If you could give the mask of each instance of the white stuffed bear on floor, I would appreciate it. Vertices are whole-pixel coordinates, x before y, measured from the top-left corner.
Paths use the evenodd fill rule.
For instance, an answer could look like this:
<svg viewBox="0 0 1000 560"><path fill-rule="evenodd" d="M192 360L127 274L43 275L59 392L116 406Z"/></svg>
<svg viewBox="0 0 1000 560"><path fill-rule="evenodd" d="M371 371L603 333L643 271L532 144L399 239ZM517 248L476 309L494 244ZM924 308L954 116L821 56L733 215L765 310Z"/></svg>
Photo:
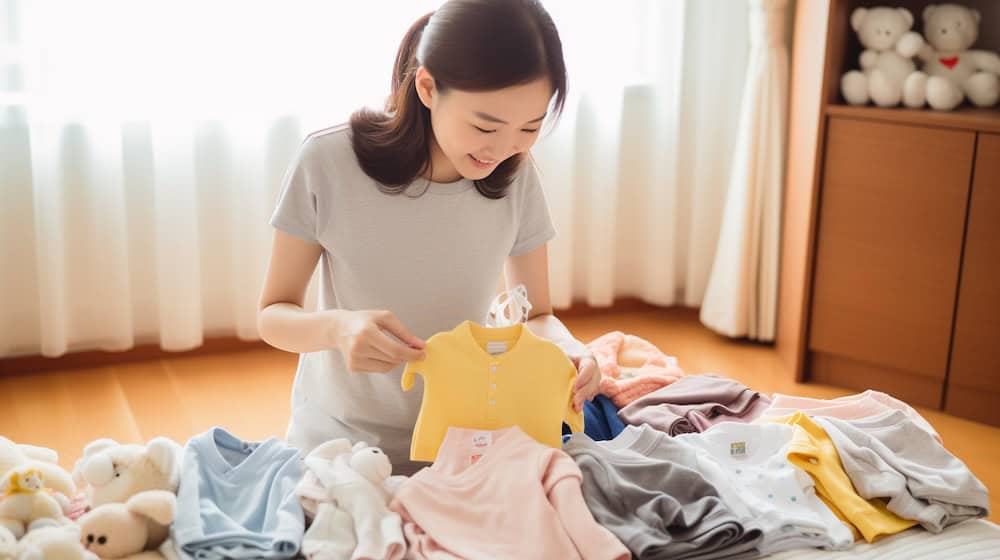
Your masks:
<svg viewBox="0 0 1000 560"><path fill-rule="evenodd" d="M979 11L955 4L927 5L923 13L924 27L924 37L912 32L907 34L901 41L898 49L903 55L915 55L923 61L922 72L915 72L906 79L904 86L904 104L909 107L922 107L925 103L938 110L951 110L958 106L966 97L977 107L992 107L1000 98L1000 57L994 52L969 49L977 39L980 20Z"/></svg>
<svg viewBox="0 0 1000 560"><path fill-rule="evenodd" d="M64 516L64 504L57 499L54 491L46 487L42 472L32 467L23 467L13 469L4 475L4 479L0 483L0 527L6 528L14 537L19 538L38 525L57 525L67 521Z"/></svg>
<svg viewBox="0 0 1000 560"><path fill-rule="evenodd" d="M59 500L65 499L68 507L68 500L76 494L76 487L70 474L58 465L58 455L54 450L30 445L18 444L0 435L0 477L17 468L30 468L39 471L44 479L45 486L55 491Z"/></svg>
<svg viewBox="0 0 1000 560"><path fill-rule="evenodd" d="M176 497L172 492L161 490L150 490L135 494L124 503L109 503L96 507L82 516L78 521L81 533L81 541L86 549L104 559L151 560L164 558L156 549L164 540L153 534L148 527L153 526L158 528L157 533L165 534L175 517L176 505Z"/></svg>
<svg viewBox="0 0 1000 560"><path fill-rule="evenodd" d="M44 527L32 530L23 537L6 555L0 545L0 560L99 560L98 556L85 550L80 541L80 528L74 524L67 524L53 527Z"/></svg>
<svg viewBox="0 0 1000 560"><path fill-rule="evenodd" d="M183 447L166 437L154 437L146 445L132 444L122 444L110 439L99 439L87 445L82 458L77 461L74 470L74 479L85 489L88 508L96 508L109 504L125 504L134 496L149 491L165 491L172 494L177 492ZM147 547L154 548L164 542L168 535L167 528L150 518L147 530L150 540Z"/></svg>
<svg viewBox="0 0 1000 560"><path fill-rule="evenodd" d="M391 477L392 466L388 457L378 448L359 442L352 446L347 439L335 439L318 446L304 460L306 467L313 473L325 490L324 500L318 504L317 514L303 540L302 553L308 558L350 559L355 558L378 558L388 560L400 560L407 549L402 532L400 516L388 508L388 502L397 486L398 478Z"/></svg>
<svg viewBox="0 0 1000 560"><path fill-rule="evenodd" d="M877 7L869 8L858 7L852 12L850 22L864 48L859 61L861 70L851 70L841 77L841 94L850 105L865 105L871 100L881 107L897 106L902 101L904 82L916 69L914 62L897 51L897 43L913 26L913 15L904 8Z"/></svg>
<svg viewBox="0 0 1000 560"><path fill-rule="evenodd" d="M149 490L165 490L176 494L183 447L166 437L154 437L146 445L132 444L122 444L107 438L94 441L86 446L82 457L76 463L73 474L74 480L86 493L88 506L94 507L108 503L123 503L136 493Z"/></svg>

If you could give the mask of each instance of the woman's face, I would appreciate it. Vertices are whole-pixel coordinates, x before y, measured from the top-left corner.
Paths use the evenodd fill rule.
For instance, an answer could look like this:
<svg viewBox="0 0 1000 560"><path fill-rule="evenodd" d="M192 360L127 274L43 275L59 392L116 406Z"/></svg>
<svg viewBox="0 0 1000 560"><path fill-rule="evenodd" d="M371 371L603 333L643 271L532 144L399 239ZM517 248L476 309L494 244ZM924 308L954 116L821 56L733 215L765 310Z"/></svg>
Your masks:
<svg viewBox="0 0 1000 560"><path fill-rule="evenodd" d="M495 91L473 92L450 89L443 93L436 89L432 76L421 66L416 77L416 86L421 100L430 110L433 131L438 150L432 145L433 180L441 182L455 181L462 177L473 180L484 179L502 162L513 155L528 151L536 141L553 92L551 82L545 78Z"/></svg>

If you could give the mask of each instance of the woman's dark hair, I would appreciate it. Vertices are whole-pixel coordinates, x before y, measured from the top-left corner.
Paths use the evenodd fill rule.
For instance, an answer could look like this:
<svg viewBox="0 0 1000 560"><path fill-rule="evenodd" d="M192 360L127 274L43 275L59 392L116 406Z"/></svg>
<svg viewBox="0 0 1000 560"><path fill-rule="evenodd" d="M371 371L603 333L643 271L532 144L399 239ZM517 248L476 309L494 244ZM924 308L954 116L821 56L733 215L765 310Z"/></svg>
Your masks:
<svg viewBox="0 0 1000 560"><path fill-rule="evenodd" d="M410 28L401 42L394 65L390 95L382 112L364 108L352 114L350 121L354 151L364 172L378 182L381 191L397 195L431 167L430 144L432 132L430 112L419 99L414 84L416 70L422 65L434 76L437 91L443 93L452 88L465 91L489 91L527 83L547 76L554 88L553 117L561 113L566 97L566 73L560 38L551 17L538 0L449 0L437 10L418 19ZM488 198L502 198L520 165L522 153L503 161L487 178L475 181L476 190Z"/></svg>

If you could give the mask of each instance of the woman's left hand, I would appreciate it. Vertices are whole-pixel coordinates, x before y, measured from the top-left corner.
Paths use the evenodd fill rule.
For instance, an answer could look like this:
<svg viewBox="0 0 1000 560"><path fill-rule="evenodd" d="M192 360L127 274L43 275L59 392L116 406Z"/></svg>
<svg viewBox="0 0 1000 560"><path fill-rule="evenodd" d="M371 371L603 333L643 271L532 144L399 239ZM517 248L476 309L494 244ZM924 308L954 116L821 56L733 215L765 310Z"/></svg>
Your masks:
<svg viewBox="0 0 1000 560"><path fill-rule="evenodd" d="M573 389L574 409L578 412L582 410L584 401L591 400L598 394L601 374L594 356L586 355L573 361L577 369L577 377Z"/></svg>

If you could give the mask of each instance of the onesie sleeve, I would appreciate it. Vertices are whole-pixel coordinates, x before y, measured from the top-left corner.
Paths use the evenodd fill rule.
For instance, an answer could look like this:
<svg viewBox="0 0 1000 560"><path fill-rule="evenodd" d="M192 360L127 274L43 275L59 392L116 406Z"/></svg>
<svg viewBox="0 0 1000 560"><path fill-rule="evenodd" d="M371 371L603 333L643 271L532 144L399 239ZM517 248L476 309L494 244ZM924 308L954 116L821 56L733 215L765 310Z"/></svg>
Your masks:
<svg viewBox="0 0 1000 560"><path fill-rule="evenodd" d="M556 233L550 217L548 205L543 191L538 170L534 162L529 156L522 163L522 169L515 184L515 192L518 197L519 210L518 215L517 234L509 255L515 256L529 252L552 239Z"/></svg>
<svg viewBox="0 0 1000 560"><path fill-rule="evenodd" d="M564 530L573 542L581 558L599 560L616 559L625 560L632 557L629 550L606 528L598 524L583 497L581 487L582 473L574 461L561 450L551 450L548 462L543 471L543 483L549 502L557 513Z"/></svg>
<svg viewBox="0 0 1000 560"><path fill-rule="evenodd" d="M269 223L277 229L310 243L319 243L317 223L318 210L317 197L319 177L314 164L317 148L314 140L308 136L300 146L286 169L276 206Z"/></svg>
<svg viewBox="0 0 1000 560"><path fill-rule="evenodd" d="M405 391L409 391L415 385L415 376L419 374L427 378L429 371L432 369L430 364L431 360L430 356L431 350L431 345L429 340L425 349L425 359L406 363L401 379L401 388Z"/></svg>

